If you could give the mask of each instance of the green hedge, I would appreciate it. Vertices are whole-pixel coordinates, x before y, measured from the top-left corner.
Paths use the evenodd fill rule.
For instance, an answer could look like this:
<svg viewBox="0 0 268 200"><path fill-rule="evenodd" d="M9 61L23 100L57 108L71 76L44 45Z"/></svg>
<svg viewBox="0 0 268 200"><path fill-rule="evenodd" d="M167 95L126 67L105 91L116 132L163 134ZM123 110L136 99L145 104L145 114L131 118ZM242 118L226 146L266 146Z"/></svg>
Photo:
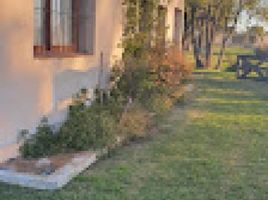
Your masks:
<svg viewBox="0 0 268 200"><path fill-rule="evenodd" d="M176 103L176 99L180 98L180 87L183 82L189 75L190 70L184 64L180 64L178 59L168 58L165 57L165 65L154 63L150 67L150 62L144 62L131 59L124 63L128 64L120 69L115 69L114 74L120 77L118 82L109 93L103 93L97 89L95 93L96 99L90 107L84 105L87 94L87 90L83 89L73 98L73 103L70 107L68 114L67 119L57 131L53 131L53 127L48 124L47 120L43 120L37 128L35 134L27 137L20 150L23 157L30 158L42 157L65 152L70 152L90 150L105 147L113 146L117 137L120 136L132 139L146 136L149 127L153 120L152 116L159 116L165 113Z"/></svg>

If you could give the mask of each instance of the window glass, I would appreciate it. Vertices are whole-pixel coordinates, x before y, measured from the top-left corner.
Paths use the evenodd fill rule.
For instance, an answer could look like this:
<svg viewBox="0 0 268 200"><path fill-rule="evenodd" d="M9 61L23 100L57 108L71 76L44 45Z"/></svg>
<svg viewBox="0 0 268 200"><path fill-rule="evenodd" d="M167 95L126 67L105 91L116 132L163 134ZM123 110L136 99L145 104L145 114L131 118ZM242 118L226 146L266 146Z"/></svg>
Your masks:
<svg viewBox="0 0 268 200"><path fill-rule="evenodd" d="M72 45L72 0L52 0L52 4L51 8L52 18L51 22L52 32L52 45L55 46L61 46Z"/></svg>
<svg viewBox="0 0 268 200"><path fill-rule="evenodd" d="M44 44L44 15L45 1L43 0L34 0L34 44L38 46L40 46Z"/></svg>
<svg viewBox="0 0 268 200"><path fill-rule="evenodd" d="M62 55L66 53L82 53L93 54L94 49L95 35L95 16L96 0L34 0L34 51L35 55Z"/></svg>

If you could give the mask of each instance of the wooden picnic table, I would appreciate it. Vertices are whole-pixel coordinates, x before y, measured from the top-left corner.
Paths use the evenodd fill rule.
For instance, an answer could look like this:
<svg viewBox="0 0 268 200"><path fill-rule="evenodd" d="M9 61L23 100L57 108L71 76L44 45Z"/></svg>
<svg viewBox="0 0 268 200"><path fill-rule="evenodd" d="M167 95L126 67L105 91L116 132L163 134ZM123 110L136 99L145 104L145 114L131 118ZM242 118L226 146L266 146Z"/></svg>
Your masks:
<svg viewBox="0 0 268 200"><path fill-rule="evenodd" d="M251 72L255 72L257 73L259 78L262 79L266 78L265 77L268 73L268 68L266 67L261 67L261 65L267 62L268 62L268 56L261 54L255 53L257 54L249 55L238 55L237 58L237 78L246 78ZM255 63L252 63L252 61L255 61Z"/></svg>

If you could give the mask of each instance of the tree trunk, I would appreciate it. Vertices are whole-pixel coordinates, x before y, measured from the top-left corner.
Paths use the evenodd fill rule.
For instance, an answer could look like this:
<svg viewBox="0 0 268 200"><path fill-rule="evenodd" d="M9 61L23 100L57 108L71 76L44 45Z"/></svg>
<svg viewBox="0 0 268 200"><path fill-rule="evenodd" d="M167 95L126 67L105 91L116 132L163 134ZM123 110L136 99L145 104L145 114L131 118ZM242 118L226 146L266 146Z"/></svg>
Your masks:
<svg viewBox="0 0 268 200"><path fill-rule="evenodd" d="M212 15L211 5L209 5L208 8L208 16L206 22L206 66L208 69L211 68L212 64L212 50L215 32L216 23L215 19L216 17Z"/></svg>
<svg viewBox="0 0 268 200"><path fill-rule="evenodd" d="M216 64L216 69L220 69L221 66L223 61L224 55L226 49L226 45L229 39L234 35L235 31L235 27L237 27L238 22L238 18L240 14L242 11L242 0L239 0L239 3L238 8L235 14L234 22L234 26L233 27L229 32L227 31L228 32L226 36L223 38L222 45L219 56L218 57L217 66ZM228 28L227 25L226 23L226 28Z"/></svg>
<svg viewBox="0 0 268 200"><path fill-rule="evenodd" d="M192 33L191 31L192 42L194 54L195 64L196 62L196 68L203 68L204 66L201 59L202 41L202 31L200 31L198 35L196 35L196 30L200 30L200 28L202 28L199 23L200 23L199 21L195 22L196 18L196 8L192 7L191 12L191 19ZM199 27L196 27L197 26Z"/></svg>
<svg viewBox="0 0 268 200"><path fill-rule="evenodd" d="M201 56L202 42L202 35L200 32L198 36L194 38L193 44L194 48L194 56L196 63L196 68L203 68L204 66L202 62Z"/></svg>

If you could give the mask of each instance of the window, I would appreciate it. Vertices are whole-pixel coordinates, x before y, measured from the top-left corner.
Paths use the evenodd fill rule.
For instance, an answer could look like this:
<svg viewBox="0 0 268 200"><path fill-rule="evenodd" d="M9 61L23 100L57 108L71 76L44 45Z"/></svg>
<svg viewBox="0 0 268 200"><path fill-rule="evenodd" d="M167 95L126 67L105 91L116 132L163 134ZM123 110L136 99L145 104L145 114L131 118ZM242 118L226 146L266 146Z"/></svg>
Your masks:
<svg viewBox="0 0 268 200"><path fill-rule="evenodd" d="M183 30L183 14L182 10L181 10L177 8L175 8L175 23L173 39L174 44L178 45L181 49L182 38Z"/></svg>
<svg viewBox="0 0 268 200"><path fill-rule="evenodd" d="M93 54L94 49L95 29L95 0L34 0L34 52L35 56L60 56L76 54L76 53Z"/></svg>
<svg viewBox="0 0 268 200"><path fill-rule="evenodd" d="M167 29L166 20L167 12L167 8L163 6L159 6L158 9L158 14L157 31L157 44L163 46L165 46L166 42L166 33Z"/></svg>

